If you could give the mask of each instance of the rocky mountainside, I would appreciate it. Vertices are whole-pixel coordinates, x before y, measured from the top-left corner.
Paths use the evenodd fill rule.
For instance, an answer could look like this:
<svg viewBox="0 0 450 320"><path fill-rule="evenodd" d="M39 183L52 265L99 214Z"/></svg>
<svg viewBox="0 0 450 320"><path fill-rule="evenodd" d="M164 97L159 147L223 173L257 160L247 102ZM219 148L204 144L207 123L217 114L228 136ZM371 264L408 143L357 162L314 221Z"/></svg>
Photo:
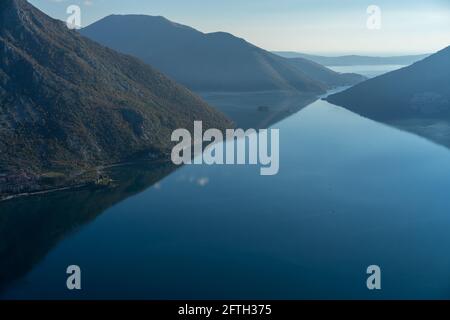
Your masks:
<svg viewBox="0 0 450 320"><path fill-rule="evenodd" d="M134 57L123 55L83 37L77 32L69 30L64 23L50 18L24 0L1 0L0 5L0 193L28 191L79 182L83 173L87 172L98 166L120 162L144 156L160 157L168 153L171 147L170 134L176 128L192 128L194 120L203 120L205 127L225 128L230 125L228 119L190 91Z"/></svg>

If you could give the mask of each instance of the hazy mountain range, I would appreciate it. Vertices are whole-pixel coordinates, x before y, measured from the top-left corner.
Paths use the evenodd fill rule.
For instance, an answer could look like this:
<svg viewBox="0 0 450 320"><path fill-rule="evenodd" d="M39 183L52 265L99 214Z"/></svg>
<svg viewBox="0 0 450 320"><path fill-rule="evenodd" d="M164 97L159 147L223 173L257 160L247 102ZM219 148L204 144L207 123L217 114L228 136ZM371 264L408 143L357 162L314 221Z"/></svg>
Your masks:
<svg viewBox="0 0 450 320"><path fill-rule="evenodd" d="M325 66L344 66L367 65L409 65L416 62L421 60L429 56L431 54L410 55L402 56L380 57L371 56L353 55L338 56L334 57L315 55L301 53L297 52L281 51L273 52L281 57L290 58L302 58L310 60Z"/></svg>
<svg viewBox="0 0 450 320"><path fill-rule="evenodd" d="M207 105L203 100L154 69L135 58L118 53L81 36L78 32L70 31L64 23L49 17L24 0L1 0L0 8L0 192L17 192L44 188L47 184L66 185L85 172L98 166L119 162L150 154L155 158L165 154L170 150L170 135L175 128L192 128L194 120L204 120L204 127L224 128L232 125L225 116Z"/></svg>
<svg viewBox="0 0 450 320"><path fill-rule="evenodd" d="M98 42L118 51L138 57L191 89L200 92L210 92L217 91L238 92L283 90L317 94L324 93L328 88L345 85L351 85L366 79L362 76L351 74L341 75L318 64L305 60L292 61L266 51L228 33L221 32L211 33L203 33L190 27L175 23L159 16L127 15L111 15L81 30L82 34Z"/></svg>

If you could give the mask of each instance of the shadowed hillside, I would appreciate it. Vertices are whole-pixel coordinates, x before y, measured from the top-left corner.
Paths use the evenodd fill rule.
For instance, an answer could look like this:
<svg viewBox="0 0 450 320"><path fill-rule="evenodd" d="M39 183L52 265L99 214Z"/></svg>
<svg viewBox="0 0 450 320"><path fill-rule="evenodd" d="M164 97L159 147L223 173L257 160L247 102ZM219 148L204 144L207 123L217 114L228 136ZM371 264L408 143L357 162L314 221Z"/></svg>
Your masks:
<svg viewBox="0 0 450 320"><path fill-rule="evenodd" d="M449 119L450 113L450 47L408 67L394 71L359 84L345 91L329 96L326 100L361 114L377 120L391 120L412 117L432 118L436 117Z"/></svg>
<svg viewBox="0 0 450 320"><path fill-rule="evenodd" d="M218 32L205 34L187 26L174 23L162 17L156 16L130 15L114 15L105 18L81 30L82 34L111 48L137 57L155 67L193 90L200 92L267 91L280 90L319 94L331 87L338 85L350 85L361 81L363 77L343 77L338 73L328 70L328 77L322 77L324 67L316 65L309 65L307 69L294 66L289 60L266 51L228 33Z"/></svg>
<svg viewBox="0 0 450 320"><path fill-rule="evenodd" d="M410 66L378 77L364 82L343 92L332 95L327 98L329 102L342 106L366 117L393 125L404 130L416 133L440 144L450 147L450 46L439 52Z"/></svg>
<svg viewBox="0 0 450 320"><path fill-rule="evenodd" d="M50 18L24 0L1 0L0 8L0 193L40 190L44 180L55 186L79 182L82 173L97 166L110 164L149 155L156 157L164 156L171 149L170 135L173 130L179 128L192 128L194 120L204 120L204 127L224 128L231 125L225 116L209 106L201 99L186 89L135 58L117 53L90 40L67 28L64 23Z"/></svg>

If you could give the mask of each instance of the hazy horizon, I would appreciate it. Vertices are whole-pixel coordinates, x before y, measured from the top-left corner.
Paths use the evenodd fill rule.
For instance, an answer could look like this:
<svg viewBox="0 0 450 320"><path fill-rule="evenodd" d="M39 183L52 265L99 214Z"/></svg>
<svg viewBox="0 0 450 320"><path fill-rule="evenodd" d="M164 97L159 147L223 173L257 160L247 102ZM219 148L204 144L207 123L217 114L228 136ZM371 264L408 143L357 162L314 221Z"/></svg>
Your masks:
<svg viewBox="0 0 450 320"><path fill-rule="evenodd" d="M116 0L30 0L31 3L54 18L65 20L68 16L66 10L69 5L79 5L82 11L82 26L84 27L111 14L140 14L156 16L161 15L172 21L187 25L206 33L221 31L231 33L269 51L291 51L324 55L335 55L358 54L383 56L394 55L406 55L436 52L450 45L450 1L442 0L432 0L425 3L418 0L407 1L369 0L355 1L311 0L284 0L280 1L268 0L240 2L235 0L218 3L205 0L193 0L188 3L180 0L153 0L149 1L131 0L125 2ZM368 30L366 23L369 16L366 9L371 5L377 5L381 10L381 30Z"/></svg>

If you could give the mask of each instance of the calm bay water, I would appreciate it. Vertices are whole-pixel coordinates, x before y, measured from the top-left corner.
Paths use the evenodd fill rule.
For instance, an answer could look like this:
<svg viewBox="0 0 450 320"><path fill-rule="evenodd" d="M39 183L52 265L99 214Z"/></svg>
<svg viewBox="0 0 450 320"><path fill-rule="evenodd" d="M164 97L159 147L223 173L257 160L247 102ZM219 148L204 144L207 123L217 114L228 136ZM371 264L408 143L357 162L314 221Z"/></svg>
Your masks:
<svg viewBox="0 0 450 320"><path fill-rule="evenodd" d="M126 167L116 173L121 184L113 190L80 190L0 203L0 298L60 298L64 299L93 298L207 299L230 298L256 299L351 298L377 299L382 298L450 298L450 199L450 151L423 138L368 120L346 110L319 100L273 126L280 129L280 173L275 176L259 176L259 166L185 166L178 169L165 165ZM73 292L66 290L66 267L73 264L81 266L83 291ZM374 263L382 269L382 290L375 292L366 289L366 268Z"/></svg>

